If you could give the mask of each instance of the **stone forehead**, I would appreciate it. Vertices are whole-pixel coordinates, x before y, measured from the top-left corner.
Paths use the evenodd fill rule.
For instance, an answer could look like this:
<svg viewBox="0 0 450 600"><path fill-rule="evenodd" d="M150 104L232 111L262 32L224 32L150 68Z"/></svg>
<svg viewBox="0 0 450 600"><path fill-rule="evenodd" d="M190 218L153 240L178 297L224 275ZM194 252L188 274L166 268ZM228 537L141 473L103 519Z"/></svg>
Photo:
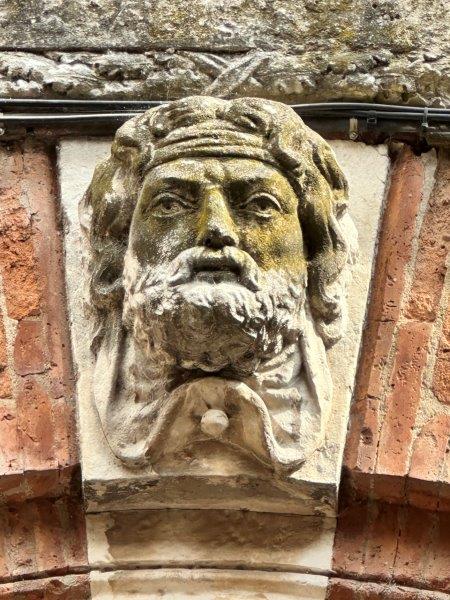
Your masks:
<svg viewBox="0 0 450 600"><path fill-rule="evenodd" d="M266 147L274 133L282 133L298 143L302 140L310 139L319 144L324 142L317 134L306 126L300 117L290 106L274 101L258 98L242 98L227 100L205 96L191 96L191 97L175 100L151 109L124 124L116 133L116 140L126 144L138 141L139 145L144 146L150 142L154 149L162 148L181 139L192 142L198 137L209 135L215 137L218 144L222 139L232 145L238 133L242 136L253 136L248 138L249 143ZM260 138L258 143L254 138Z"/></svg>
<svg viewBox="0 0 450 600"><path fill-rule="evenodd" d="M256 181L271 179L284 180L288 183L286 177L276 166L257 159L228 156L223 156L218 152L217 156L201 157L182 157L153 167L148 170L146 179L177 179L195 182L203 181L218 182L234 179Z"/></svg>

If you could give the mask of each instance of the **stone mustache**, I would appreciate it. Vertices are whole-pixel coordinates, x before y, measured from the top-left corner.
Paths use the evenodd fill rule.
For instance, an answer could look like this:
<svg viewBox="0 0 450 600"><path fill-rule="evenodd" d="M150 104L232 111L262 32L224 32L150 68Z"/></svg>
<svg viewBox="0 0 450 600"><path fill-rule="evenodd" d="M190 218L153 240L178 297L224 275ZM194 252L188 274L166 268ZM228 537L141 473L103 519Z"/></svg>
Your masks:
<svg viewBox="0 0 450 600"><path fill-rule="evenodd" d="M128 121L117 131L109 157L98 165L80 207L80 219L86 238L87 308L94 327L91 346L95 365L92 394L106 438L114 454L133 469L151 465L157 472L181 461L201 466L208 456L239 456L280 473L294 472L323 442L332 400L332 381L325 350L344 333L346 320L346 289L356 248L356 234L347 210L347 182L328 144L305 125L292 109L280 103L253 98L223 100L210 97L190 97L154 108Z"/></svg>

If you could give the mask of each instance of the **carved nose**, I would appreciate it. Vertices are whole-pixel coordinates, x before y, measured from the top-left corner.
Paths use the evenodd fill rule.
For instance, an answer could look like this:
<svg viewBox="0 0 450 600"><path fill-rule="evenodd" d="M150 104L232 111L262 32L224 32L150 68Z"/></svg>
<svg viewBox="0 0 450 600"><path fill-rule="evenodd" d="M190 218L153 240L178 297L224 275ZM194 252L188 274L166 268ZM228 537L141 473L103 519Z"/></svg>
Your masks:
<svg viewBox="0 0 450 600"><path fill-rule="evenodd" d="M198 244L206 247L214 249L218 249L222 248L226 246L237 246L237 240L235 234L231 232L227 232L223 227L219 226L213 226L209 228L208 227L208 231L203 233L198 240Z"/></svg>
<svg viewBox="0 0 450 600"><path fill-rule="evenodd" d="M228 246L237 246L239 241L234 225L225 203L222 199L216 198L211 201L207 202L200 219L200 226L197 238L197 245L204 246L213 249L219 249Z"/></svg>

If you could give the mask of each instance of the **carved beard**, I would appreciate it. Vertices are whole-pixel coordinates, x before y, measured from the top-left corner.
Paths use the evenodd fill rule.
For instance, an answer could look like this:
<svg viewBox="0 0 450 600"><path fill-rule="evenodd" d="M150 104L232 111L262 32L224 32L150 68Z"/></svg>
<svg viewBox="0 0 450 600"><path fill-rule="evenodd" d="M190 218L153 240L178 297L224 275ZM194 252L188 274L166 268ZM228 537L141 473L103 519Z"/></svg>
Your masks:
<svg viewBox="0 0 450 600"><path fill-rule="evenodd" d="M263 272L248 254L234 247L227 247L219 251L196 247L183 252L171 262L153 267L141 267L130 251L126 254L124 276L125 297L123 318L125 325L132 333L135 353L141 354L136 364L144 364L152 371L169 371L174 368L218 372L245 377L255 372L260 364L280 353L285 346L295 341L300 333L299 315L305 296L306 275L295 279L280 271ZM218 283L202 280L202 273L209 272L214 280L214 271L221 271Z"/></svg>

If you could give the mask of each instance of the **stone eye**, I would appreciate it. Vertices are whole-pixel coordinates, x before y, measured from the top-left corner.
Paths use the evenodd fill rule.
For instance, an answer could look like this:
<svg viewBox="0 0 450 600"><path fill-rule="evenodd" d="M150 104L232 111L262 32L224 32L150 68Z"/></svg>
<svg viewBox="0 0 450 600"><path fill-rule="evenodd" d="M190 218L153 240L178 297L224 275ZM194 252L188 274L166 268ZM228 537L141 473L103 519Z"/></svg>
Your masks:
<svg viewBox="0 0 450 600"><path fill-rule="evenodd" d="M270 216L270 213L275 210L276 211L281 212L281 208L279 202L271 195L267 193L257 193L252 195L243 203L242 208L247 211L255 213L261 216Z"/></svg>
<svg viewBox="0 0 450 600"><path fill-rule="evenodd" d="M154 215L163 217L166 216L172 216L180 213L186 211L189 207L187 203L181 198L177 195L172 193L164 193L157 196L154 202L153 206L152 211Z"/></svg>

